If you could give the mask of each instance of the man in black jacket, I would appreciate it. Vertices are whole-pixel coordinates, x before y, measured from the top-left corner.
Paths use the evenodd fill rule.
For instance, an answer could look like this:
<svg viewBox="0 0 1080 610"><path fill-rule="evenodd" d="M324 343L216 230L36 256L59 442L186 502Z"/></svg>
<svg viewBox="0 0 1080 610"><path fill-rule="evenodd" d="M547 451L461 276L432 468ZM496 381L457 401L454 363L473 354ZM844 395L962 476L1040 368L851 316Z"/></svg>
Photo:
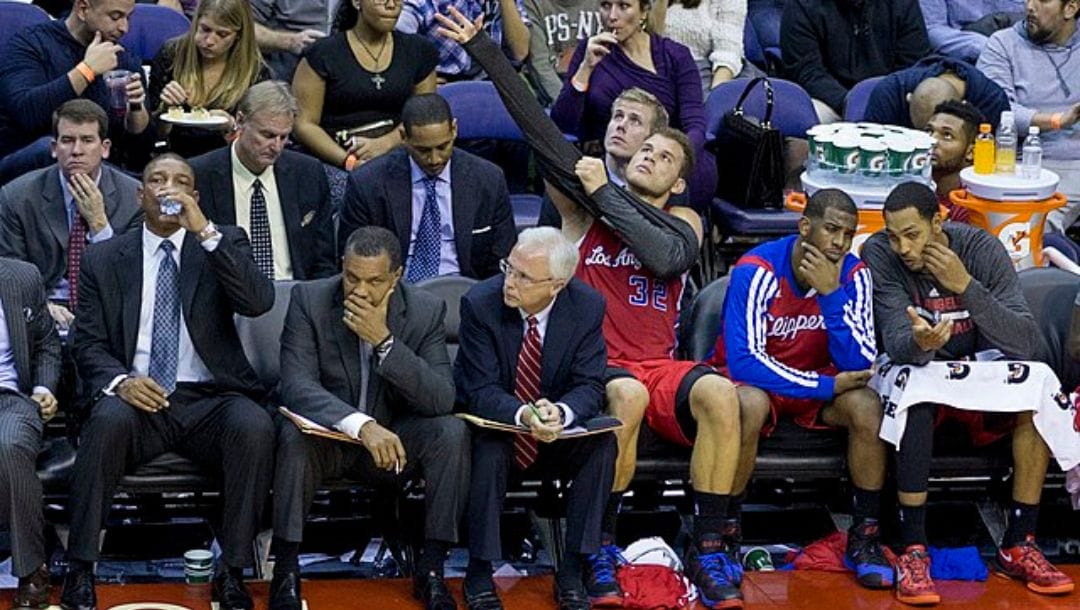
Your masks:
<svg viewBox="0 0 1080 610"><path fill-rule="evenodd" d="M93 406L82 430L71 482L72 517L68 551L69 566L60 603L65 610L95 610L96 602L92 570L99 553L100 533L116 487L127 470L171 450L222 473L224 509L221 542L223 553L212 591L222 610L249 610L254 606L242 580L242 570L252 564L251 546L268 493L273 469L273 423L258 402L266 393L242 349L233 316L256 317L271 309L274 301L273 282L258 270L243 232L235 227L217 227L201 213L191 167L174 153L157 157L146 166L140 196L145 226L90 248L82 266L73 352L79 373ZM161 199L179 204L179 214L166 214Z"/></svg>
<svg viewBox="0 0 1080 610"><path fill-rule="evenodd" d="M925 25L917 0L790 0L785 4L781 24L780 39L784 76L800 85L810 94L821 122L830 123L839 120L843 114L847 93L859 81L909 67L930 53Z"/></svg>

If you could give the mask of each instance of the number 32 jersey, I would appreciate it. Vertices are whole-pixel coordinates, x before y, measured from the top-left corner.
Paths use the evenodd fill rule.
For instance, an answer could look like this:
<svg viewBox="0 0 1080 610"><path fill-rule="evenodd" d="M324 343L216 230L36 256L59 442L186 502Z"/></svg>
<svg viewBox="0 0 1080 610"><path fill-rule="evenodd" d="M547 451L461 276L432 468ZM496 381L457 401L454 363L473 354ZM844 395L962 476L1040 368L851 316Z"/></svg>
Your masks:
<svg viewBox="0 0 1080 610"><path fill-rule="evenodd" d="M686 274L666 280L659 280L646 268L614 232L600 221L594 220L578 245L580 258L575 275L602 294L607 302L603 330L610 361L642 362L652 360L673 359L676 345L676 329Z"/></svg>

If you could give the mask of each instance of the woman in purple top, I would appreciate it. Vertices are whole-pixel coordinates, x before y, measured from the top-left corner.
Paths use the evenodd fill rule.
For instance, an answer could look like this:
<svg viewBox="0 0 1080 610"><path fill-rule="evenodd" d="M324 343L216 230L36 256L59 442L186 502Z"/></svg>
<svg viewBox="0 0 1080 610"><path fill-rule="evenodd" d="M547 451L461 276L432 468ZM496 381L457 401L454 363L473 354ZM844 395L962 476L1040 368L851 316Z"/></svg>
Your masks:
<svg viewBox="0 0 1080 610"><path fill-rule="evenodd" d="M585 141L602 140L609 121L614 99L625 89L639 87L655 95L667 109L672 126L685 132L694 145L698 160L690 184L690 204L700 211L707 209L715 191L717 176L714 158L704 150L706 124L701 78L689 49L680 43L647 31L647 17L650 6L647 0L600 0L600 13L605 30L579 44L571 60L568 72L571 76L564 84L551 112L551 117L561 130Z"/></svg>

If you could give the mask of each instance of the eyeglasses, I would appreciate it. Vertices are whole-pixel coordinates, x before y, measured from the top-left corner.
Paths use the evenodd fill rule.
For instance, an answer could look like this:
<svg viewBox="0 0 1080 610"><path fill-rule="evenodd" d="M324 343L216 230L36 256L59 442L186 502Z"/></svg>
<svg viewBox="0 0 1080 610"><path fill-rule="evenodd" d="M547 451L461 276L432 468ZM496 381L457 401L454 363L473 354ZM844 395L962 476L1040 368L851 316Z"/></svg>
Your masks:
<svg viewBox="0 0 1080 610"><path fill-rule="evenodd" d="M499 261L499 269L505 276L507 280L512 280L519 283L524 287L541 284L556 279L552 277L541 279L535 279L530 277L517 269L505 258Z"/></svg>

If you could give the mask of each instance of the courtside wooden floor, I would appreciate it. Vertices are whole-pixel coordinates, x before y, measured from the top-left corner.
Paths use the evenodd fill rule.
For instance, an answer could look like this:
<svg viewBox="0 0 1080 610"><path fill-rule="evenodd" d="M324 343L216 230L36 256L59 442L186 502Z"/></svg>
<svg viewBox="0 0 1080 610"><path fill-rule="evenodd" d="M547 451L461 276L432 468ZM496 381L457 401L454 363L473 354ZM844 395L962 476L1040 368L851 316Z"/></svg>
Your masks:
<svg viewBox="0 0 1080 610"><path fill-rule="evenodd" d="M861 589L847 575L816 572L749 573L744 588L748 608L795 610L883 610L911 607L896 603L890 592L872 592ZM1064 597L1051 598L1030 593L1017 583L992 575L986 583L940 582L938 588L945 601L938 607L950 610L1011 610L1080 609L1080 591ZM403 580L317 580L304 582L304 594L311 610L330 610L419 608L419 604L412 599L410 582ZM195 610L209 610L209 586L190 586L182 584L156 584L152 585L102 585L98 587L99 609L104 610L123 604L145 603L127 606L126 610L160 610L153 602L176 604ZM503 599L508 610L552 609L550 576L500 581ZM252 583L252 590L256 597L256 610L267 609L267 584ZM1080 581L1080 565L1062 566L1075 579ZM6 591L0 598L0 607L9 608L11 593ZM460 583L455 581L450 587L460 595Z"/></svg>

